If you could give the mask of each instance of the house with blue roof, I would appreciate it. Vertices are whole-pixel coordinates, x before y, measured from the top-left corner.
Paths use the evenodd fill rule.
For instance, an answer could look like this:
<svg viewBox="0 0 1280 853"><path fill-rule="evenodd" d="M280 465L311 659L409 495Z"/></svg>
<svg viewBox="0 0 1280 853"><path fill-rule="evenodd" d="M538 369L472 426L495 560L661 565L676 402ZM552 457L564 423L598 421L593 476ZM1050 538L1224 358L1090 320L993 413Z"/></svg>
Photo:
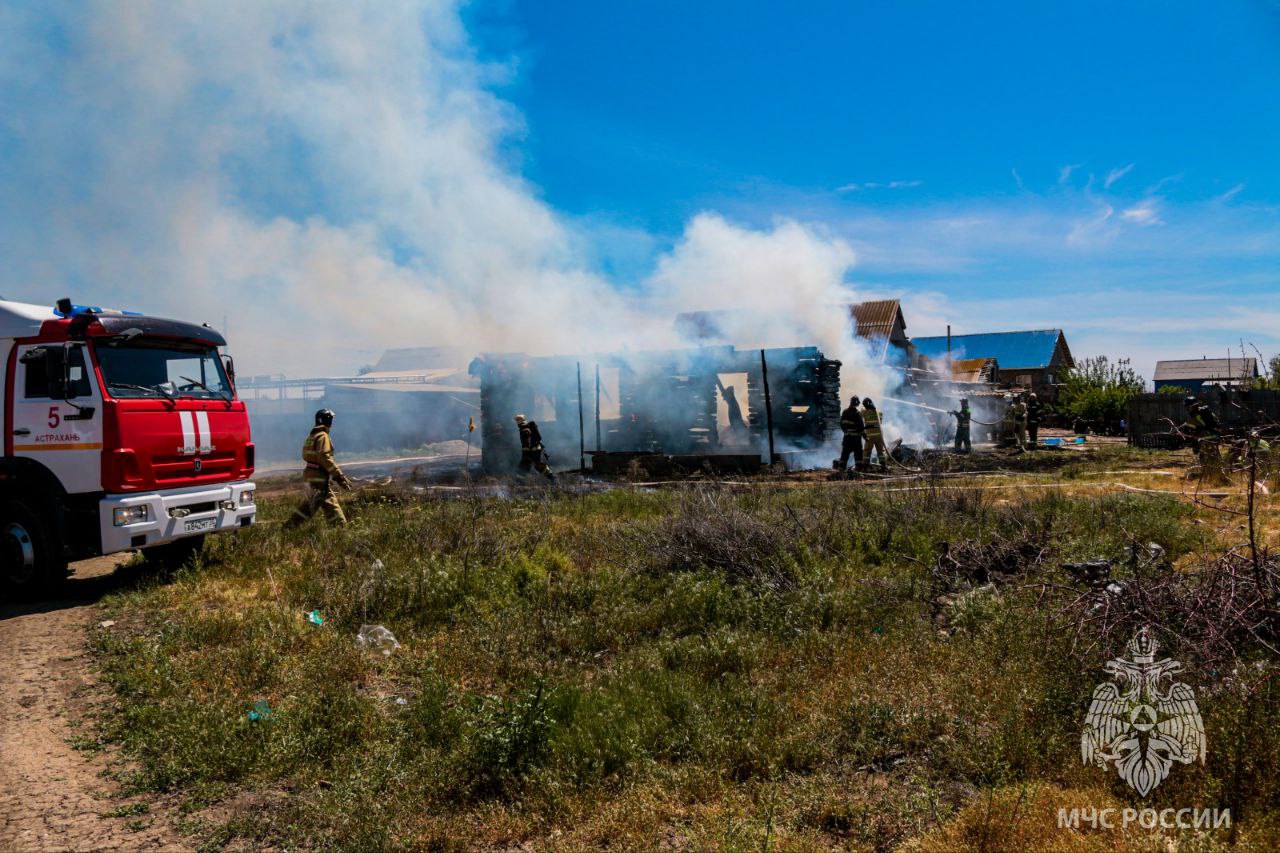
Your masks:
<svg viewBox="0 0 1280 853"><path fill-rule="evenodd" d="M1037 391L1040 397L1052 397L1055 387L1065 380L1065 372L1075 364L1061 329L1036 330L913 338L912 343L917 353L933 362L942 363L949 357L954 361L964 359L993 359L998 363L1001 382Z"/></svg>

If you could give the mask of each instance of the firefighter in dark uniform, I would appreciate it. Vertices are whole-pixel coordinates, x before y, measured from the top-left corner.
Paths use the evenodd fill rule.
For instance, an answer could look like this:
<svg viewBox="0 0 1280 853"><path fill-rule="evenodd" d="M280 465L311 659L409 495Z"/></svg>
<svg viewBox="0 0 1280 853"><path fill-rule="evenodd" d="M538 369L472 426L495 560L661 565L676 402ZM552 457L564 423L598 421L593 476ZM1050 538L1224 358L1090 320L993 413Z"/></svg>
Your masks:
<svg viewBox="0 0 1280 853"><path fill-rule="evenodd" d="M341 525L346 525L345 515L335 495L333 486L334 482L346 489L352 488L350 482L336 462L332 440L329 434L335 415L331 410L323 409L315 412L315 424L302 447L302 457L305 464L304 478L309 488L309 495L286 523L286 527L293 527L313 517L321 509L329 521Z"/></svg>
<svg viewBox="0 0 1280 853"><path fill-rule="evenodd" d="M1036 449L1038 442L1038 429L1042 416L1042 404L1038 399L1035 392L1031 392L1027 397L1026 406L1026 416L1028 439L1028 448L1032 450Z"/></svg>
<svg viewBox="0 0 1280 853"><path fill-rule="evenodd" d="M1204 465L1212 463L1217 455L1218 421L1216 415L1208 405L1189 395L1183 400L1187 410L1187 418L1181 428L1183 432L1195 441L1200 462Z"/></svg>
<svg viewBox="0 0 1280 853"><path fill-rule="evenodd" d="M847 468L850 455L854 457L856 469L861 469L863 456L862 444L864 439L864 419L858 410L859 400L856 395L851 398L849 406L841 414L840 423L843 434L840 457L836 465L837 469L843 472Z"/></svg>
<svg viewBox="0 0 1280 853"><path fill-rule="evenodd" d="M545 451L537 424L533 421L527 420L523 414L517 414L514 419L519 432L521 448L521 459L519 467L522 473L527 473L531 470L535 470L545 476L549 481L554 482L554 476L545 459Z"/></svg>
<svg viewBox="0 0 1280 853"><path fill-rule="evenodd" d="M887 462L888 454L881 430L881 419L873 401L869 398L864 398L863 402L864 440L864 456L863 463L868 470L870 468L872 451L876 451L879 468L883 472L887 472Z"/></svg>
<svg viewBox="0 0 1280 853"><path fill-rule="evenodd" d="M960 410L950 412L956 419L956 432L954 442L954 452L968 453L972 451L970 430L971 424L971 413L967 398L961 398L960 403Z"/></svg>

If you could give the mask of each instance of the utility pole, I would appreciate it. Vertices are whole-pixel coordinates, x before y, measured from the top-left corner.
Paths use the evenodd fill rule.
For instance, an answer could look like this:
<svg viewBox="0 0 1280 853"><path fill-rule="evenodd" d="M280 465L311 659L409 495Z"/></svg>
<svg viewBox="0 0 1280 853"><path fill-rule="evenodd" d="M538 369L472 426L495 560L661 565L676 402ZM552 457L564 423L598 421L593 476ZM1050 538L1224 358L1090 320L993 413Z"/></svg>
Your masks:
<svg viewBox="0 0 1280 853"><path fill-rule="evenodd" d="M769 386L765 350L761 348L760 352L762 371L762 377L768 438L769 464L772 465L775 459L774 432L770 390Z"/></svg>
<svg viewBox="0 0 1280 853"><path fill-rule="evenodd" d="M581 367L580 361L577 364L577 389L580 441L580 471L585 473L585 447L584 424Z"/></svg>

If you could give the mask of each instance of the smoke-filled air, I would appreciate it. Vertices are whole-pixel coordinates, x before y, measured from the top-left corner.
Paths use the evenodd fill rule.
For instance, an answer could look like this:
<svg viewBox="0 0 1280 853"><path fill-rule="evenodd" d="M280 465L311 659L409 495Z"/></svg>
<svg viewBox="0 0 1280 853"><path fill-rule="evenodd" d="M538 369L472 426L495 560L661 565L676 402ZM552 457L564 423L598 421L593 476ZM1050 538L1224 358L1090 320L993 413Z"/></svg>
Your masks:
<svg viewBox="0 0 1280 853"><path fill-rule="evenodd" d="M453 344L474 352L574 353L681 346L672 321L679 311L739 308L732 337L748 345L815 345L844 362L843 383L862 394L881 394L886 380L862 355L842 307L855 299L845 282L856 259L850 245L815 226L782 218L761 231L739 226L712 210L696 215L643 281L612 281L591 263L587 236L546 204L519 172L522 117L492 92L514 69L479 61L454 2L192 2L123 0L64 6L53 25L47 15L11 6L0 12L0 33L23 48L0 54L0 84L10 97L1 127L10 155L4 160L0 289L6 298L48 302L48 293L225 325L243 374L347 375L388 347Z"/></svg>

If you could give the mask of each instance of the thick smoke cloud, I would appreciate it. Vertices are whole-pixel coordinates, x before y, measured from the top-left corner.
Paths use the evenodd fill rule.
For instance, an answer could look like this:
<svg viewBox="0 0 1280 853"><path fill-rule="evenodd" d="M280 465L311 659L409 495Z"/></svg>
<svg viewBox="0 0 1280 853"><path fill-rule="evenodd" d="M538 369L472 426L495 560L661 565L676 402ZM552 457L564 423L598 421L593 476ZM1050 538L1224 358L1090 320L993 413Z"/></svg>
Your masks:
<svg viewBox="0 0 1280 853"><path fill-rule="evenodd" d="M477 351L579 352L676 345L671 326L675 311L742 306L770 318L767 328L743 328L744 343L817 344L848 365L868 394L884 384L851 362L862 361L839 306L853 298L843 283L855 258L848 244L812 227L780 219L770 230L745 230L710 212L697 217L645 282L612 282L593 268L572 225L543 202L511 161L522 131L520 115L490 91L508 70L477 59L456 4L445 0L293 3L264 0L106 0L0 12L0 87L6 108L0 118L0 255L0 293L44 304L59 296L228 325L242 373L345 374L393 345L460 344Z"/></svg>

